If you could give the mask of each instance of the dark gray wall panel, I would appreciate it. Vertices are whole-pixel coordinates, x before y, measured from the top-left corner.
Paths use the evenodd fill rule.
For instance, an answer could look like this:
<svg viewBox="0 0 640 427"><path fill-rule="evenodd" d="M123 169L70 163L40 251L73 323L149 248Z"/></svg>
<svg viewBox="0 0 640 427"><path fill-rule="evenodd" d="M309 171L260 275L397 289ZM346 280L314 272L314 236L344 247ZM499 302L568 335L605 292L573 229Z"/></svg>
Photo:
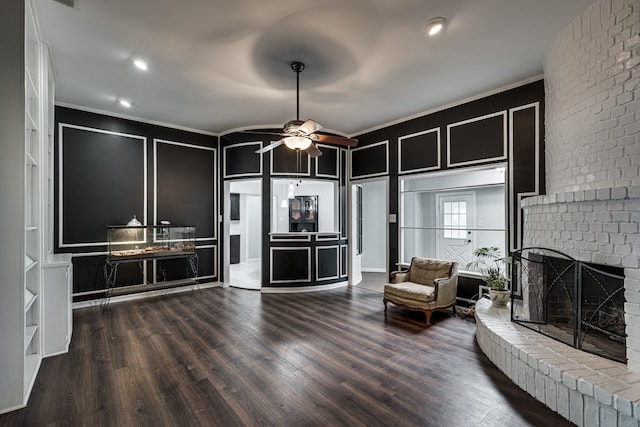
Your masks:
<svg viewBox="0 0 640 427"><path fill-rule="evenodd" d="M440 167L439 133L436 129L422 134L404 136L399 138L399 148L400 152L399 157L399 173L432 169L436 169Z"/></svg>
<svg viewBox="0 0 640 427"><path fill-rule="evenodd" d="M384 143L378 143L363 147L359 147L351 150L351 175L353 179L362 178L369 176L384 175L388 173L388 167L389 163L388 154L388 142Z"/></svg>
<svg viewBox="0 0 640 427"><path fill-rule="evenodd" d="M310 280L309 268L310 262L310 253L308 248L292 249L284 249L272 248L271 256L272 282L281 281L292 281L305 282Z"/></svg>
<svg viewBox="0 0 640 427"><path fill-rule="evenodd" d="M317 280L330 279L334 279L339 277L339 256L338 247L317 247L317 257L316 261L317 267Z"/></svg>
<svg viewBox="0 0 640 427"><path fill-rule="evenodd" d="M448 143L449 165L457 165L501 158L506 158L505 146L506 138L505 130L506 122L506 114L502 114L493 116L474 119L465 123L452 123L448 129Z"/></svg>
<svg viewBox="0 0 640 427"><path fill-rule="evenodd" d="M224 163L224 177L260 176L261 172L261 155L254 152L260 148L260 143L245 143L226 147L223 149L224 155L223 161Z"/></svg>
<svg viewBox="0 0 640 427"><path fill-rule="evenodd" d="M157 152L157 223L162 220L167 220L176 225L194 225L196 229L196 238L213 238L216 234L214 229L216 222L214 216L215 175L214 152L210 150L166 143L157 140L156 148Z"/></svg>
<svg viewBox="0 0 640 427"><path fill-rule="evenodd" d="M62 184L64 188L62 195L62 225L63 235L61 241L62 245L95 242L107 242L106 226L126 224L135 214L140 221L144 221L145 203L145 167L146 163L145 150L146 138L119 134L105 133L99 129L77 128L63 126L61 131L62 161Z"/></svg>
<svg viewBox="0 0 640 427"><path fill-rule="evenodd" d="M338 164L339 154L341 151L338 147L319 146L319 148L323 154L316 158L317 166L317 175L332 177L338 177Z"/></svg>

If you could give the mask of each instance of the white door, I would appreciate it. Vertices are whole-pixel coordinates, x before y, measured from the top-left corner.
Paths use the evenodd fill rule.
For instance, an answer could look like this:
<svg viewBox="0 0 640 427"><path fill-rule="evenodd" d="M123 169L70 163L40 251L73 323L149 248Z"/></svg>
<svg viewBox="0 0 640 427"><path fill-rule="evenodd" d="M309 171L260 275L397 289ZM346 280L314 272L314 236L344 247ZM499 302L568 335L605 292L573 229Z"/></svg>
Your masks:
<svg viewBox="0 0 640 427"><path fill-rule="evenodd" d="M437 249L439 258L458 262L459 266L463 268L468 262L472 260L472 242L473 238L472 229L475 222L475 193L471 192L459 193L438 194L437 198L438 202L437 228L438 233L437 240Z"/></svg>

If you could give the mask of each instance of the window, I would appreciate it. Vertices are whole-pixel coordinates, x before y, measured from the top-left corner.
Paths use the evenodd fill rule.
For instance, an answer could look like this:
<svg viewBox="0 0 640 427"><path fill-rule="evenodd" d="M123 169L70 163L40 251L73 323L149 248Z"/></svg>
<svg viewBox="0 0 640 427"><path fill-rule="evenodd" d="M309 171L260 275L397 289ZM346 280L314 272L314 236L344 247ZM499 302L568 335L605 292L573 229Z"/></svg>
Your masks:
<svg viewBox="0 0 640 427"><path fill-rule="evenodd" d="M466 201L458 201L454 202L443 202L443 218L444 238L457 239L462 239L466 238L467 228L466 230L467 220L467 205Z"/></svg>
<svg viewBox="0 0 640 427"><path fill-rule="evenodd" d="M414 256L452 260L458 262L461 269L465 269L466 264L473 259L473 251L479 247L496 246L505 254L506 238L505 169L494 165L489 167L458 169L454 171L434 172L418 175L405 176L400 179L399 245L399 262L409 263Z"/></svg>

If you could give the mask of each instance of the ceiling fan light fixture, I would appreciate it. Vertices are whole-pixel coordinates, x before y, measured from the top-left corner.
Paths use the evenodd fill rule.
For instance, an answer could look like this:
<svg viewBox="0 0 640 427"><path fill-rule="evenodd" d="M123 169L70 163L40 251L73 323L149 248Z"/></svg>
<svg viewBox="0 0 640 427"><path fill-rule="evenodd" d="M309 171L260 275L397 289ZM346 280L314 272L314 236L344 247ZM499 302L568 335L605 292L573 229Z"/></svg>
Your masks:
<svg viewBox="0 0 640 427"><path fill-rule="evenodd" d="M443 32L446 27L447 23L446 19L442 17L438 17L430 20L424 25L423 30L428 36L434 36Z"/></svg>
<svg viewBox="0 0 640 427"><path fill-rule="evenodd" d="M297 136L290 136L283 138L283 140L286 146L291 149L295 149L304 150L308 148L312 143L311 139L305 137Z"/></svg>

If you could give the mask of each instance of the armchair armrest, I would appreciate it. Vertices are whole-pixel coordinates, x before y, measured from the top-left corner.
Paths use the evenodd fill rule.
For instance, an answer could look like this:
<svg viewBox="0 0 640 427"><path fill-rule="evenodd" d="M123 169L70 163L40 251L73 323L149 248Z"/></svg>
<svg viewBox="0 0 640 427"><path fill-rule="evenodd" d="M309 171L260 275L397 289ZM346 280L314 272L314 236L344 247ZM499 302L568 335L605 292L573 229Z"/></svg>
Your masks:
<svg viewBox="0 0 640 427"><path fill-rule="evenodd" d="M399 283L403 282L408 281L409 274L408 271L395 271L390 273L390 282L393 283Z"/></svg>
<svg viewBox="0 0 640 427"><path fill-rule="evenodd" d="M434 280L435 292L435 300L456 302L457 292L458 276L457 265L458 264L454 263L450 276L443 278L438 278Z"/></svg>

